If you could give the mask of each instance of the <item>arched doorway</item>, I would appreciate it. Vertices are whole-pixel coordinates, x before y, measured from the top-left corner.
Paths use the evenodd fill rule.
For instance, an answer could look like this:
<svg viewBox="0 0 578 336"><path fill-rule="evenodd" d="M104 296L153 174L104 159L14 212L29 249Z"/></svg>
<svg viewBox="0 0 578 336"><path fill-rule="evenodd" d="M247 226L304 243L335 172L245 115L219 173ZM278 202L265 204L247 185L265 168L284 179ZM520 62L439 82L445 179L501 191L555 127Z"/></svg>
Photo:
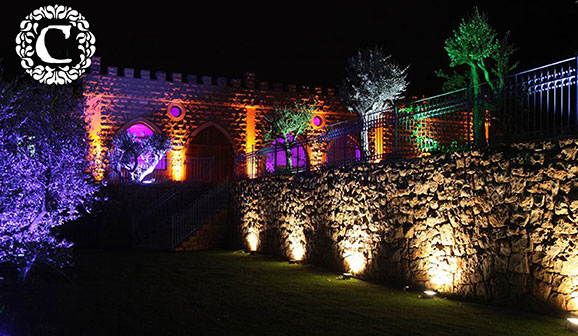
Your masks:
<svg viewBox="0 0 578 336"><path fill-rule="evenodd" d="M326 154L326 161L325 159L327 165L338 165L353 162L359 161L361 156L360 148L355 138L349 135L345 135L334 139L328 144Z"/></svg>
<svg viewBox="0 0 578 336"><path fill-rule="evenodd" d="M126 132L131 134L138 139L149 137L156 133L161 133L160 129L146 119L139 118L131 121L126 124L117 131L117 136ZM167 163L167 155L165 154L155 166L153 171L146 175L142 181L146 183L154 181L166 180L168 178ZM111 176L111 179L120 179L116 182L127 182L131 180L128 171L123 168L120 175L115 177ZM151 156L147 157L142 156L146 154L143 154L137 158L139 165L146 161Z"/></svg>
<svg viewBox="0 0 578 336"><path fill-rule="evenodd" d="M227 179L232 180L233 176L233 149L229 134L217 124L213 123L209 123L198 128L192 135L188 144L188 149L185 163L187 180L212 183L219 183Z"/></svg>

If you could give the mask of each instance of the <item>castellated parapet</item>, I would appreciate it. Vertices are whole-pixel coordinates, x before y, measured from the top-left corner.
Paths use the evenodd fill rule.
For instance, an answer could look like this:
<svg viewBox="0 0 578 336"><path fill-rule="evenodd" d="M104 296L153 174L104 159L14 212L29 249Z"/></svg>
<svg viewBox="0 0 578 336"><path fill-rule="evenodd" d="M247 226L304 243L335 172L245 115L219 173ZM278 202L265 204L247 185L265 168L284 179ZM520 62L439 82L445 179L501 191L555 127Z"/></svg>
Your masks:
<svg viewBox="0 0 578 336"><path fill-rule="evenodd" d="M230 79L219 77L188 75L184 76L180 73L168 73L161 71L139 70L109 66L105 69L101 67L100 57L93 57L90 72L83 76L83 91L87 98L86 117L89 124L89 131L93 145L92 152L95 162L95 176L103 177L106 165L104 158L114 136L134 123L141 122L170 136L175 144L180 147L174 150L184 151L188 155L187 148L192 139L203 129L210 126L218 128L231 143L235 156L263 145L264 116L270 111L283 106L292 105L293 101L302 99L319 102L319 107L316 113L324 118L327 125L354 117L345 108L332 89L310 88L293 84L270 83L262 81L257 81L254 73L246 73L243 79ZM184 113L178 117L171 116L169 108L177 105ZM311 160L316 160L323 154L310 151ZM170 178L170 167L165 174Z"/></svg>

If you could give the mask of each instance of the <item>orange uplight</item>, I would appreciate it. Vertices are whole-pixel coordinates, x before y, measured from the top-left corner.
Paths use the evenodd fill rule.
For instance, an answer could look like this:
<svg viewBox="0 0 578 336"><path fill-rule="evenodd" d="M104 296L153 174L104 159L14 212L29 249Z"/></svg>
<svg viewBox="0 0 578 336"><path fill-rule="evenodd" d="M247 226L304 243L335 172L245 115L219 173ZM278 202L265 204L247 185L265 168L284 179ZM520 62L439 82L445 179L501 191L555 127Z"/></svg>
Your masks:
<svg viewBox="0 0 578 336"><path fill-rule="evenodd" d="M171 165L171 176L172 180L177 181L184 181L185 179L185 151L184 147L179 149L175 149L171 151L170 159Z"/></svg>
<svg viewBox="0 0 578 336"><path fill-rule="evenodd" d="M245 150L247 154L255 150L256 136L256 108L252 106L246 106L246 143ZM255 158L250 157L250 161L246 163L247 167L247 175L250 179L256 176L256 165Z"/></svg>
<svg viewBox="0 0 578 336"><path fill-rule="evenodd" d="M87 124L87 128L89 143L89 152L90 168L95 180L100 181L104 179L105 165L104 156L105 158L106 149L103 144L100 133L102 129L101 118L101 96L88 96L86 102L87 108L85 112L85 117Z"/></svg>
<svg viewBox="0 0 578 336"><path fill-rule="evenodd" d="M381 160L383 153L383 127L384 126L380 125L375 128L374 138L375 150L377 157L376 162L382 161Z"/></svg>

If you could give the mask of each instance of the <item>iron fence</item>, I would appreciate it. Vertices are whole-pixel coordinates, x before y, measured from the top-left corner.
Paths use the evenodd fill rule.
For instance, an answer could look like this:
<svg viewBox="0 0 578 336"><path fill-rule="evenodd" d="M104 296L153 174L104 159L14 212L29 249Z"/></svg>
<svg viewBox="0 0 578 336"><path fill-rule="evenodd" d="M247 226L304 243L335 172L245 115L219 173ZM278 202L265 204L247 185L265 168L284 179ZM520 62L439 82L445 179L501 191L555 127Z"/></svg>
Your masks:
<svg viewBox="0 0 578 336"><path fill-rule="evenodd" d="M228 206L228 197L229 193L228 184L228 180L210 190L205 194L181 211L171 215L171 250L175 249L181 243L209 220L217 215L218 212L224 209Z"/></svg>
<svg viewBox="0 0 578 336"><path fill-rule="evenodd" d="M303 135L288 145L278 140L254 151L238 156L235 161L237 178L262 176L268 174L309 171L337 165L355 164L361 162L376 162L396 158L412 158L439 152L450 152L469 149L474 145L474 113L478 113L483 121L482 134L478 135L488 146L576 133L578 129L578 56L515 74L495 83L481 85L475 90L471 87L395 106L372 114L361 119L352 119L326 126L314 135Z"/></svg>

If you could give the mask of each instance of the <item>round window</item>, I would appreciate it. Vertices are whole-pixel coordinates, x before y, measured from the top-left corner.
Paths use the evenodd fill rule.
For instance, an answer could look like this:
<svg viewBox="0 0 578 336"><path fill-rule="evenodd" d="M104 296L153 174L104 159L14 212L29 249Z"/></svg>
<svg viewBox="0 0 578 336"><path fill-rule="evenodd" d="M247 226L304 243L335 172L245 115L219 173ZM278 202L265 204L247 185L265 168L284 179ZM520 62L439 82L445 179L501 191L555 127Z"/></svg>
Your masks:
<svg viewBox="0 0 578 336"><path fill-rule="evenodd" d="M184 118L185 112L183 108L179 105L174 104L170 104L167 110L168 114L169 117L175 120L181 120Z"/></svg>
<svg viewBox="0 0 578 336"><path fill-rule="evenodd" d="M323 127L325 123L325 119L320 115L315 115L312 119L311 123L314 128L318 128Z"/></svg>

